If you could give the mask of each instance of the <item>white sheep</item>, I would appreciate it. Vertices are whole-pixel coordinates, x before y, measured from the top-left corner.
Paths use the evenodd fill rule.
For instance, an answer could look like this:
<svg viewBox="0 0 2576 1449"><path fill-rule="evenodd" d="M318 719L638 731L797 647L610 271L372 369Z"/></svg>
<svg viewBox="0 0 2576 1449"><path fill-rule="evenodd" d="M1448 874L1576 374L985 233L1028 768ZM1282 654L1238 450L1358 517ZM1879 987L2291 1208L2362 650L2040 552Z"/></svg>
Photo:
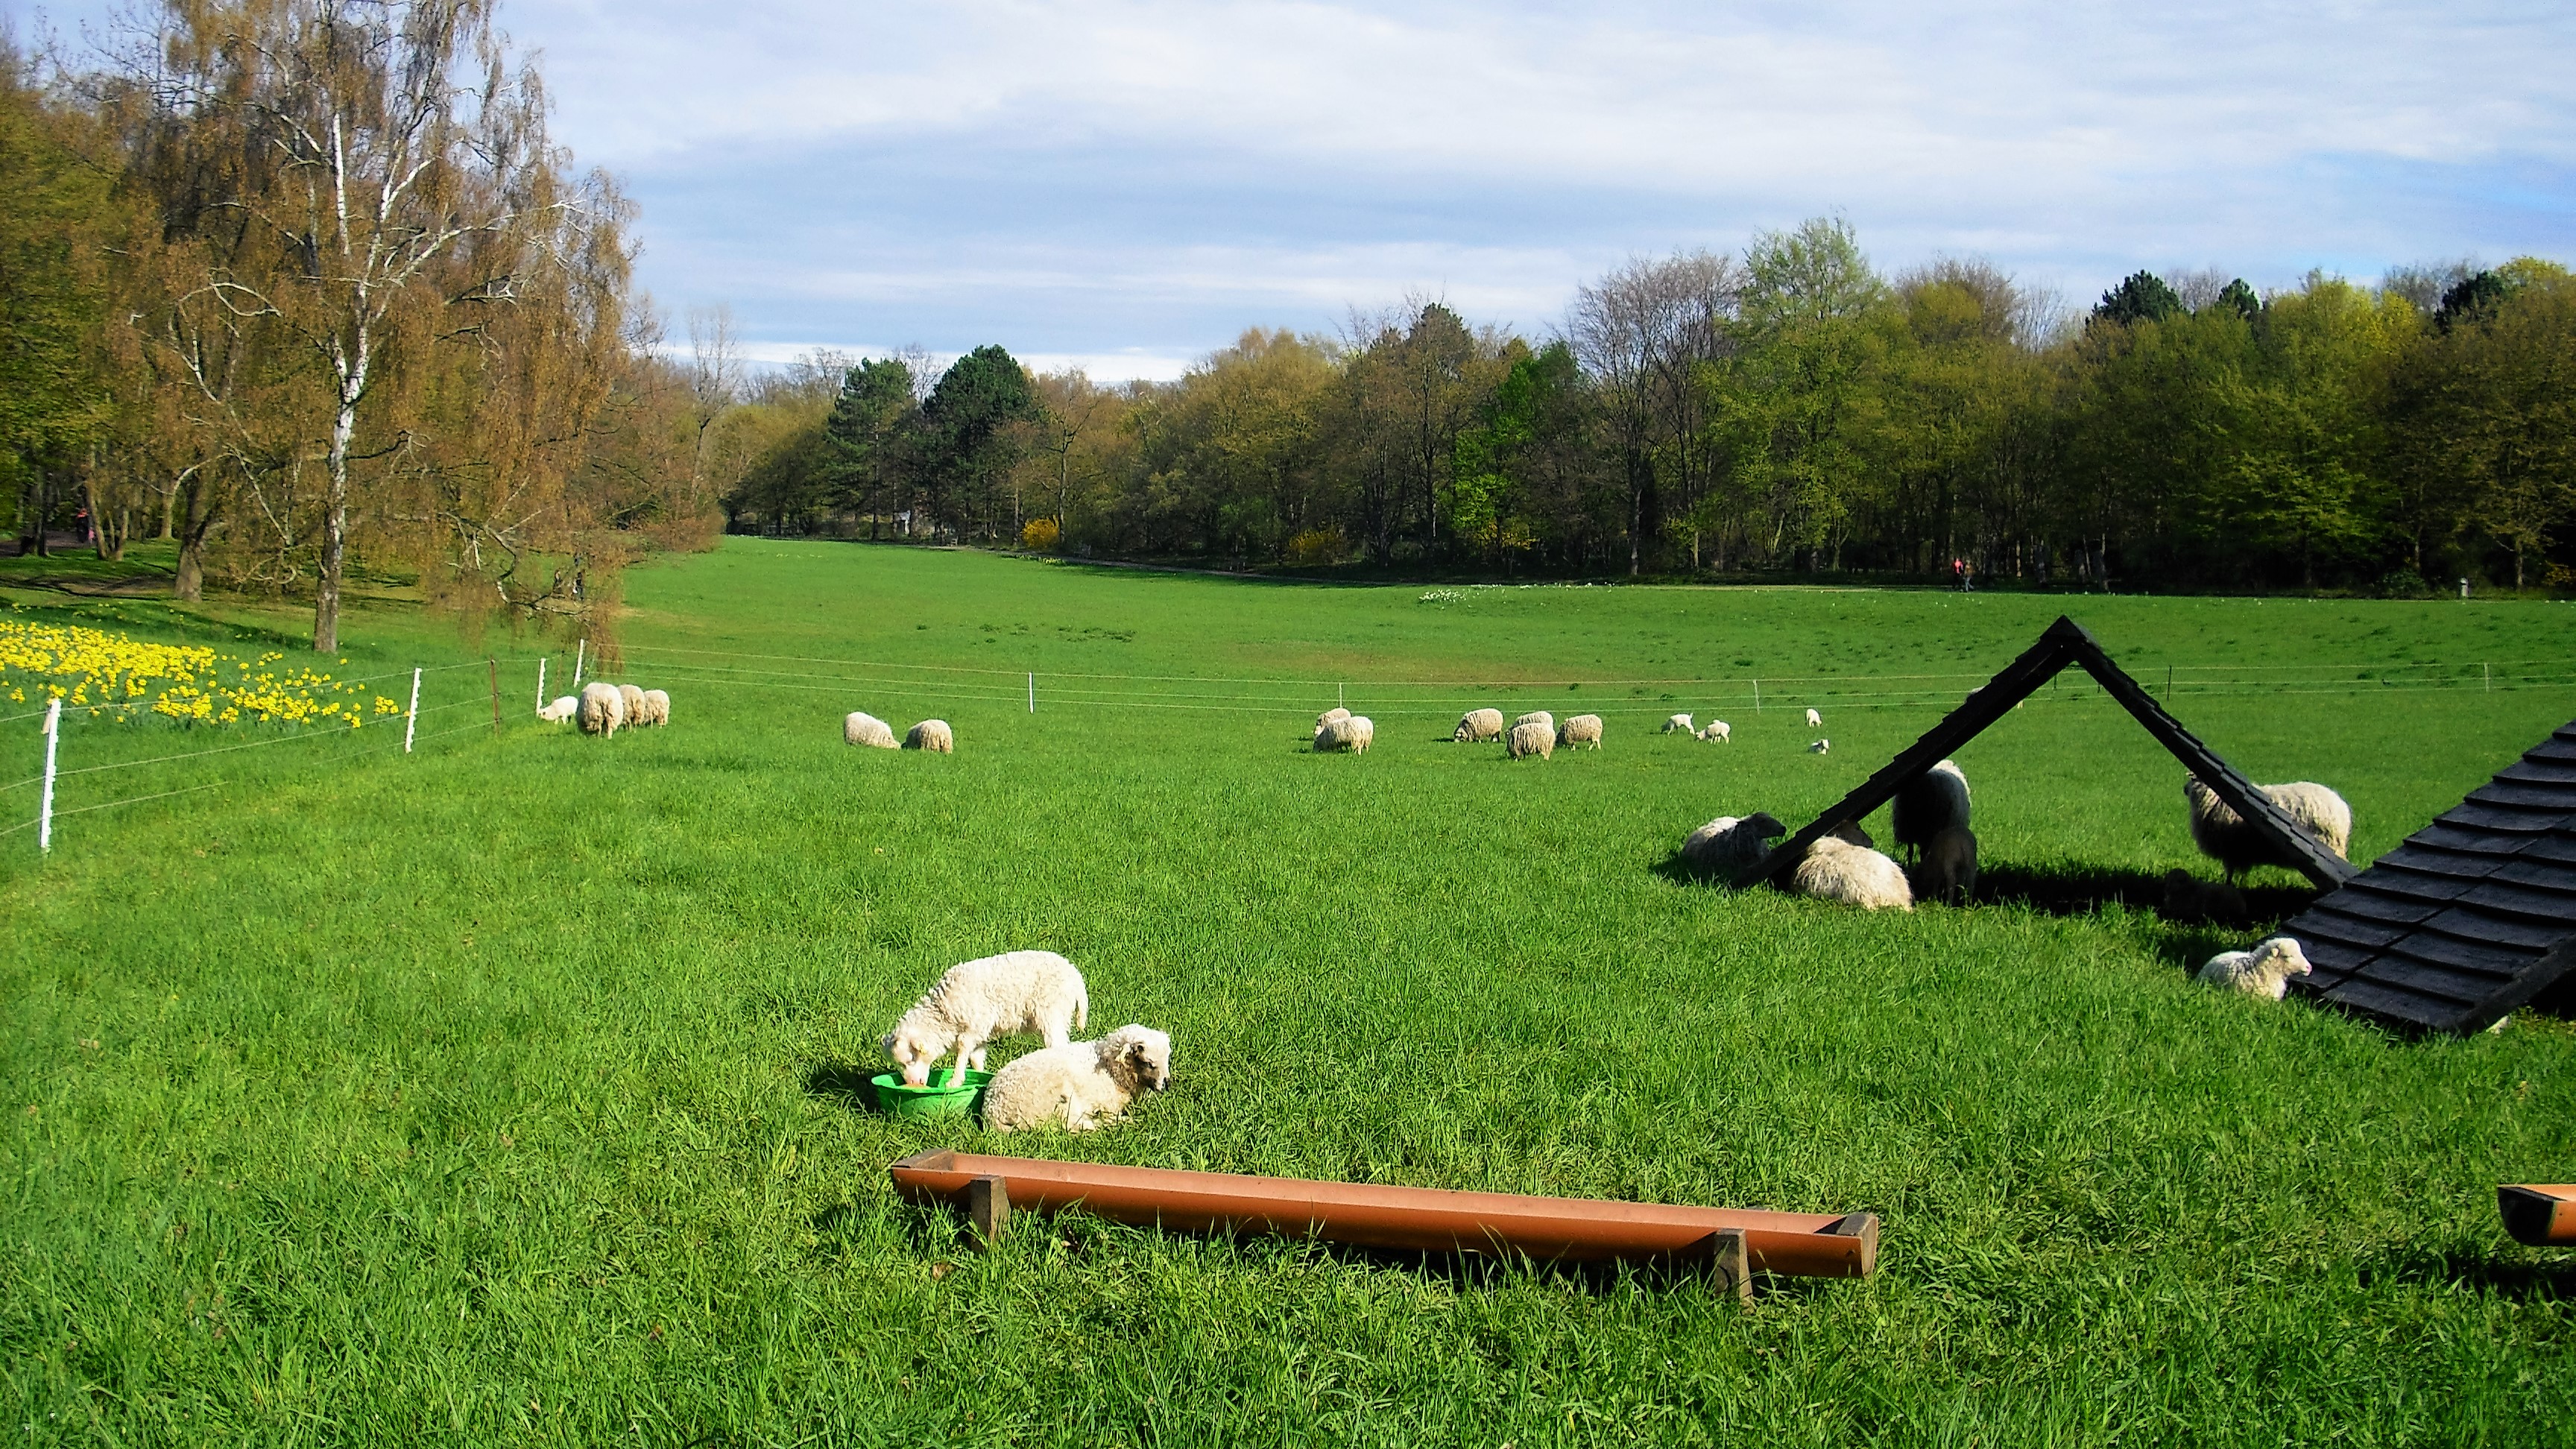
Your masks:
<svg viewBox="0 0 2576 1449"><path fill-rule="evenodd" d="M1978 874L1977 843L1973 833L1964 826L1950 826L1934 834L1923 846L1917 876L1917 896L1963 906L1973 892Z"/></svg>
<svg viewBox="0 0 2576 1449"><path fill-rule="evenodd" d="M1364 753L1373 742L1373 722L1366 717L1353 715L1327 721L1318 727L1311 748L1316 753L1333 752Z"/></svg>
<svg viewBox="0 0 2576 1449"><path fill-rule="evenodd" d="M2200 982L2278 1001L2285 997L2287 978L2308 976L2313 970L2297 940L2283 935L2262 941L2252 950L2221 953L2201 965L2197 974Z"/></svg>
<svg viewBox="0 0 2576 1449"><path fill-rule="evenodd" d="M898 748L898 743L890 727L886 722L864 712L853 711L844 718L844 740L848 745L890 749Z"/></svg>
<svg viewBox="0 0 2576 1449"><path fill-rule="evenodd" d="M586 734L610 737L626 722L627 717L622 694L615 686L594 680L583 688L577 707L577 719L580 730Z"/></svg>
<svg viewBox="0 0 2576 1449"><path fill-rule="evenodd" d="M957 1066L982 1068L985 1043L1005 1035L1036 1033L1052 1048L1066 1045L1071 1027L1087 1025L1087 988L1081 973L1065 957L1050 951L1024 949L956 964L898 1020L881 1044L899 1065L907 1085L926 1085L931 1066L954 1047Z"/></svg>
<svg viewBox="0 0 2576 1449"><path fill-rule="evenodd" d="M1526 721L1514 724L1507 739L1507 756L1516 760L1535 755L1542 759L1551 758L1555 744L1555 733L1549 725L1533 721Z"/></svg>
<svg viewBox="0 0 2576 1449"><path fill-rule="evenodd" d="M1552 713L1542 710L1528 713L1520 716L1513 722L1515 728L1524 724L1535 724L1547 729L1552 736L1556 729L1556 722Z"/></svg>
<svg viewBox="0 0 2576 1449"><path fill-rule="evenodd" d="M1785 825L1767 813L1759 812L1745 817L1719 817L1694 830L1683 843L1680 854L1685 864L1696 871L1740 882L1762 865L1770 853L1769 840L1787 833Z"/></svg>
<svg viewBox="0 0 2576 1449"><path fill-rule="evenodd" d="M1814 728L1821 727L1822 722L1820 712L1816 709L1811 707L1805 710L1806 721L1809 727Z"/></svg>
<svg viewBox="0 0 2576 1449"><path fill-rule="evenodd" d="M1499 709L1483 708L1470 711L1463 715L1453 734L1452 742L1479 742L1501 739L1505 729L1503 718Z"/></svg>
<svg viewBox="0 0 2576 1449"><path fill-rule="evenodd" d="M1898 788L1891 805L1891 831L1894 842L1913 850L1923 847L1944 830L1955 828L1964 830L1970 827L1971 799L1967 780L1952 760L1943 759Z"/></svg>
<svg viewBox="0 0 2576 1449"><path fill-rule="evenodd" d="M2238 874L2257 865L2272 864L2297 869L2295 863L2279 854L2196 776L2187 778L2185 789L2190 808L2190 831L2196 847L2221 864L2230 885ZM2351 808L2336 791L2311 781L2254 787L2340 858L2346 855L2352 823Z"/></svg>
<svg viewBox="0 0 2576 1449"><path fill-rule="evenodd" d="M550 723L562 723L572 719L579 709L579 696L568 695L559 697L547 705L540 707L537 712L538 718Z"/></svg>
<svg viewBox="0 0 2576 1449"><path fill-rule="evenodd" d="M1004 1132L1057 1124L1070 1131L1090 1130L1125 1114L1131 1103L1145 1092L1165 1090L1170 1082L1170 1040L1165 1032L1130 1023L1094 1042L1069 1043L1030 1053L1006 1064L987 1086L983 1102L983 1122L989 1130Z"/></svg>
<svg viewBox="0 0 2576 1449"><path fill-rule="evenodd" d="M1872 909L1913 910L1913 895L1902 869L1888 856L1829 835L1815 840L1792 873L1792 887L1797 893Z"/></svg>
<svg viewBox="0 0 2576 1449"><path fill-rule="evenodd" d="M1598 715L1584 714L1568 718L1560 728L1559 744L1570 749L1587 745L1597 751L1602 746L1603 722Z"/></svg>
<svg viewBox="0 0 2576 1449"><path fill-rule="evenodd" d="M1700 740L1726 743L1731 741L1731 728L1727 722L1713 719L1699 731L1697 736Z"/></svg>
<svg viewBox="0 0 2576 1449"><path fill-rule="evenodd" d="M1351 717L1351 712L1346 708L1337 706L1318 715L1316 723L1319 730L1332 721L1340 719L1347 719Z"/></svg>
<svg viewBox="0 0 2576 1449"><path fill-rule="evenodd" d="M624 708L624 723L631 728L641 727L649 723L647 716L648 707L642 689L629 683L616 686Z"/></svg>
<svg viewBox="0 0 2576 1449"><path fill-rule="evenodd" d="M1677 713L1668 717L1662 728L1661 733L1680 732L1686 734L1696 734L1696 728L1692 715L1685 713Z"/></svg>
<svg viewBox="0 0 2576 1449"><path fill-rule="evenodd" d="M1830 739L1818 738L1808 748L1808 752L1820 755L1828 754L1830 750Z"/></svg>
<svg viewBox="0 0 2576 1449"><path fill-rule="evenodd" d="M906 734L902 748L939 753L954 753L954 732L947 722L936 718L917 722Z"/></svg>
<svg viewBox="0 0 2576 1449"><path fill-rule="evenodd" d="M643 691L645 714L643 723L658 727L667 725L669 721L670 698L667 692L659 689Z"/></svg>

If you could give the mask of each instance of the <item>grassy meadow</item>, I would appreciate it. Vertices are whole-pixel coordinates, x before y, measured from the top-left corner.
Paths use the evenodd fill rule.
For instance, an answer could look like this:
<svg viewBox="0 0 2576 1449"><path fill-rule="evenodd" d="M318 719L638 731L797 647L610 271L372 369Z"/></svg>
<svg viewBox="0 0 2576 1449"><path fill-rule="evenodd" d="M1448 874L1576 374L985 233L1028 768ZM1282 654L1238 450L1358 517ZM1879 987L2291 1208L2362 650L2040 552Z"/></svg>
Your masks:
<svg viewBox="0 0 2576 1449"><path fill-rule="evenodd" d="M416 752L383 722L332 735L71 717L55 850L0 834L0 1416L25 1443L2492 1445L2576 1444L2576 1264L2504 1238L2493 1185L2576 1178L2576 1028L2532 1013L2481 1039L2405 1042L2338 1015L2196 989L2186 968L2248 937L2160 921L2152 878L2189 865L2179 768L2094 689L2065 679L1964 751L1988 883L1978 905L1878 915L1685 880L1670 856L1695 824L1763 808L1796 825L1861 780L2065 611L2254 779L2320 779L2353 802L2357 860L2385 851L2576 712L2576 609L2562 604L2113 598L1817 589L1308 587L868 546L738 540L630 574L615 677L671 691L672 726L589 741L531 718L537 655L562 683L567 643L457 634L390 601L354 613L344 674L398 694L427 666ZM953 1218L893 1199L886 1164L929 1145L1207 1169L1883 1215L1875 1279L1769 1282L1748 1311L1689 1275L1476 1265L1025 1217L995 1254L969 1253ZM1064 951L1089 977L1095 1031L1137 1020L1173 1033L1174 1088L1102 1134L1007 1136L877 1117L856 1096L884 1028L952 961L1022 946ZM300 613L26 587L48 560L0 571L0 618L73 622L238 651L292 646ZM1462 709L1602 712L1607 748L1520 764L1446 738ZM0 708L0 827L31 818L41 740L16 703ZM840 716L953 722L953 758L845 748ZM1308 754L1312 716L1340 697L1378 722L1367 756ZM1727 746L1655 734L1675 709L1731 720ZM2257 902L2286 915L2306 891L2281 873ZM492 730L486 655L499 659L505 725Z"/></svg>

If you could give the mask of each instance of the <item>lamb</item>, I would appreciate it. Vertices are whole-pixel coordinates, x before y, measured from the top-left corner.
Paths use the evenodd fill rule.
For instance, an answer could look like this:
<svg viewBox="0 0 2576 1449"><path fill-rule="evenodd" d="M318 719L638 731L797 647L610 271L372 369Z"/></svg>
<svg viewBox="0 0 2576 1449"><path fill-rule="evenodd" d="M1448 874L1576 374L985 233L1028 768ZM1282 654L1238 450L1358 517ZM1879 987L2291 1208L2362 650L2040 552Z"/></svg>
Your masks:
<svg viewBox="0 0 2576 1449"><path fill-rule="evenodd" d="M2276 1001L2285 997L2288 977L2311 975L2312 968L2296 938L2283 936L2266 939L2251 950L2222 953L2202 964L2196 976L2204 983Z"/></svg>
<svg viewBox="0 0 2576 1449"><path fill-rule="evenodd" d="M1557 728L1554 716L1549 712L1543 710L1530 712L1518 717L1514 722L1514 727L1524 724L1536 724L1548 730L1552 736Z"/></svg>
<svg viewBox="0 0 2576 1449"><path fill-rule="evenodd" d="M1668 717L1660 732L1665 733L1681 732L1687 734L1696 734L1696 728L1692 716L1687 713L1677 713Z"/></svg>
<svg viewBox="0 0 2576 1449"><path fill-rule="evenodd" d="M643 691L630 683L616 686L623 704L625 724L630 728L641 727L650 722L647 718L647 706Z"/></svg>
<svg viewBox="0 0 2576 1449"><path fill-rule="evenodd" d="M1807 752L1821 755L1828 754L1830 749L1830 740L1821 738L1811 743Z"/></svg>
<svg viewBox="0 0 2576 1449"><path fill-rule="evenodd" d="M1726 743L1731 741L1731 728L1728 723L1722 720L1711 720L1697 735L1703 741Z"/></svg>
<svg viewBox="0 0 2576 1449"><path fill-rule="evenodd" d="M1479 742L1501 739L1505 729L1502 714L1498 709L1484 708L1471 711L1463 715L1452 737L1452 742Z"/></svg>
<svg viewBox="0 0 2576 1449"><path fill-rule="evenodd" d="M1977 845L1974 835L1963 825L1947 827L1932 836L1922 849L1916 880L1918 896L1952 905L1964 905L1972 894L1978 874Z"/></svg>
<svg viewBox="0 0 2576 1449"><path fill-rule="evenodd" d="M1805 711L1806 723L1812 728L1821 727L1821 716L1819 711L1811 707Z"/></svg>
<svg viewBox="0 0 2576 1449"><path fill-rule="evenodd" d="M1913 910L1913 894L1902 870L1890 857L1828 835L1815 841L1792 873L1792 887L1797 893L1872 909Z"/></svg>
<svg viewBox="0 0 2576 1449"><path fill-rule="evenodd" d="M935 718L916 723L907 733L902 748L939 753L954 753L953 731L947 722Z"/></svg>
<svg viewBox="0 0 2576 1449"><path fill-rule="evenodd" d="M985 1043L1003 1035L1036 1033L1053 1049L1067 1044L1070 1027L1087 1025L1087 987L1079 971L1065 957L1050 951L1022 950L968 961L954 966L900 1018L881 1044L899 1065L906 1085L926 1086L931 1066L954 1046L956 1066L982 1067Z"/></svg>
<svg viewBox="0 0 2576 1449"><path fill-rule="evenodd" d="M1785 825L1767 813L1760 812L1744 817L1719 817L1694 830L1681 846L1682 862L1695 871L1736 881L1744 880L1764 863L1770 853L1769 839L1788 833Z"/></svg>
<svg viewBox="0 0 2576 1449"><path fill-rule="evenodd" d="M537 712L538 718L546 722L561 723L570 720L577 713L580 701L577 696L568 695L559 697L547 705L540 707Z"/></svg>
<svg viewBox="0 0 2576 1449"><path fill-rule="evenodd" d="M2166 919L2183 924L2239 924L2248 918L2248 906L2243 894L2230 884L2198 880L2182 869L2169 870L2163 881L2164 892L2161 913Z"/></svg>
<svg viewBox="0 0 2576 1449"><path fill-rule="evenodd" d="M1965 830L1970 826L1970 790L1963 774L1952 760L1944 759L1899 787L1891 806L1891 831L1895 842L1912 850L1926 845L1943 831L1954 828Z"/></svg>
<svg viewBox="0 0 2576 1449"><path fill-rule="evenodd" d="M1346 708L1338 706L1318 715L1316 724L1319 730L1334 720L1351 718L1351 712Z"/></svg>
<svg viewBox="0 0 2576 1449"><path fill-rule="evenodd" d="M622 693L614 686L595 680L583 688L577 707L578 726L582 733L610 738L627 720Z"/></svg>
<svg viewBox="0 0 2576 1449"><path fill-rule="evenodd" d="M2258 865L2273 864L2295 869L2295 863L2279 854L2196 776L2187 778L2185 789L2191 811L2190 832L2197 848L2222 865L2227 882L2232 885L2239 874ZM2256 787L2295 822L2307 830L2339 858L2346 855L2352 823L2351 807L2334 790L2311 781Z"/></svg>
<svg viewBox="0 0 2576 1449"><path fill-rule="evenodd" d="M853 711L844 718L844 739L850 745L889 749L897 748L897 742L889 724L865 712Z"/></svg>
<svg viewBox="0 0 2576 1449"><path fill-rule="evenodd" d="M643 723L658 727L668 725L670 700L667 691L654 689L643 692L645 715Z"/></svg>
<svg viewBox="0 0 2576 1449"><path fill-rule="evenodd" d="M1333 752L1364 753L1373 741L1373 722L1365 716L1347 716L1327 721L1316 730L1311 750L1316 753Z"/></svg>
<svg viewBox="0 0 2576 1449"><path fill-rule="evenodd" d="M1598 715L1584 714L1571 717L1565 721L1560 730L1559 743L1569 749L1587 745L1596 750L1602 746L1603 722Z"/></svg>
<svg viewBox="0 0 2576 1449"><path fill-rule="evenodd" d="M1555 744L1555 734L1548 725L1532 721L1524 721L1513 726L1507 740L1507 756L1516 760L1534 755L1542 759L1551 758Z"/></svg>
<svg viewBox="0 0 2576 1449"><path fill-rule="evenodd" d="M1003 1067L986 1089L983 1106L984 1125L990 1130L1004 1132L1057 1124L1070 1131L1089 1130L1124 1115L1132 1102L1146 1091L1166 1090L1170 1079L1170 1041L1167 1033L1131 1023L1096 1041L1058 1045L1020 1057Z"/></svg>

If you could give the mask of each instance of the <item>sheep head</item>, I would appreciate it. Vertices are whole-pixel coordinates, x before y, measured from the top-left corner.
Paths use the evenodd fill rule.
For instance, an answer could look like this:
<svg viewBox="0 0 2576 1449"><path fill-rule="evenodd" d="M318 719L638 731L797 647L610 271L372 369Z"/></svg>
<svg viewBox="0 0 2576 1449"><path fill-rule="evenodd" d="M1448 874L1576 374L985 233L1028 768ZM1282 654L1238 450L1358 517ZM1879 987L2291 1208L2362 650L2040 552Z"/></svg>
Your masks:
<svg viewBox="0 0 2576 1449"><path fill-rule="evenodd" d="M1102 1068L1129 1085L1131 1091L1167 1089L1170 1078L1170 1038L1165 1032L1131 1023L1110 1034L1099 1043L1099 1057Z"/></svg>
<svg viewBox="0 0 2576 1449"><path fill-rule="evenodd" d="M2312 975L2312 966L2305 957L2301 944L2294 938L2282 936L2266 939L2255 948L2251 967L2269 977L2279 979Z"/></svg>
<svg viewBox="0 0 2576 1449"><path fill-rule="evenodd" d="M900 1067L903 1082L909 1086L926 1086L931 1066L949 1049L950 1041L943 1035L908 1022L900 1024L882 1039L882 1046Z"/></svg>
<svg viewBox="0 0 2576 1449"><path fill-rule="evenodd" d="M1767 812L1757 812L1742 819L1737 828L1753 830L1758 838L1766 840L1788 834L1786 826Z"/></svg>

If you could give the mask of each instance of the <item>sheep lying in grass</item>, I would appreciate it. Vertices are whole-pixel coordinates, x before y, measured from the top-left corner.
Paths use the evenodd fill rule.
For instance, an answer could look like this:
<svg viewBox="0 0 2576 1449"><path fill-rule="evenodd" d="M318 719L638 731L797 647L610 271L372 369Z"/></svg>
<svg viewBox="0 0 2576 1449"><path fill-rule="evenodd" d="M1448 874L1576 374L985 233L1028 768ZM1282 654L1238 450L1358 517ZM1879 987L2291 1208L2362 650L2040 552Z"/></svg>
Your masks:
<svg viewBox="0 0 2576 1449"><path fill-rule="evenodd" d="M1687 734L1696 734L1696 726L1692 716L1687 713L1677 713L1668 717L1662 728L1661 733L1681 732Z"/></svg>
<svg viewBox="0 0 2576 1449"><path fill-rule="evenodd" d="M1891 805L1891 831L1894 842L1912 851L1928 844L1938 833L1953 828L1964 830L1970 826L1970 790L1963 774L1952 760L1944 759L1899 787Z"/></svg>
<svg viewBox="0 0 2576 1449"><path fill-rule="evenodd" d="M1819 711L1812 707L1805 710L1805 716L1808 726L1812 728L1821 727L1821 716Z"/></svg>
<svg viewBox="0 0 2576 1449"><path fill-rule="evenodd" d="M1503 736L1505 728L1503 717L1498 709L1486 708L1469 711L1463 715L1452 736L1452 742L1481 742L1499 739Z"/></svg>
<svg viewBox="0 0 2576 1449"><path fill-rule="evenodd" d="M844 718L844 739L848 745L890 749L898 748L898 743L890 727L886 722L864 712L854 710Z"/></svg>
<svg viewBox="0 0 2576 1449"><path fill-rule="evenodd" d="M618 688L600 681L593 681L584 687L579 698L576 715L580 731L585 734L610 737L627 721L625 702Z"/></svg>
<svg viewBox="0 0 2576 1449"><path fill-rule="evenodd" d="M1170 1041L1167 1033L1131 1023L1094 1042L1070 1043L1031 1053L1006 1064L992 1079L984 1094L983 1117L987 1129L1004 1132L1058 1124L1070 1131L1089 1130L1124 1115L1133 1101L1145 1092L1167 1089L1170 1078Z"/></svg>
<svg viewBox="0 0 2576 1449"><path fill-rule="evenodd" d="M903 748L938 753L954 753L953 731L947 722L935 718L916 723L908 732L903 742Z"/></svg>
<svg viewBox="0 0 2576 1449"><path fill-rule="evenodd" d="M2168 920L2183 924L2207 924L2234 925L2243 923L2248 918L2248 905L2242 893L2232 886L2221 882L2203 881L2178 868L2169 871L2163 879L2163 902L2160 914Z"/></svg>
<svg viewBox="0 0 2576 1449"><path fill-rule="evenodd" d="M1814 842L1792 873L1792 887L1797 893L1872 909L1913 910L1913 894L1902 869L1889 857L1829 835Z"/></svg>
<svg viewBox="0 0 2576 1449"><path fill-rule="evenodd" d="M2251 950L2223 953L2210 959L2199 968L2198 979L2204 983L2278 1001L2285 996L2287 978L2311 975L2312 969L2296 939L2284 936L2267 939Z"/></svg>
<svg viewBox="0 0 2576 1449"><path fill-rule="evenodd" d="M1530 721L1515 724L1509 733L1507 741L1507 756L1515 760L1535 756L1542 759L1551 758L1555 744L1555 734L1548 725Z"/></svg>
<svg viewBox="0 0 2576 1449"><path fill-rule="evenodd" d="M1598 750L1602 745L1603 722L1598 715L1584 714L1568 718L1560 728L1559 744L1570 749L1585 746Z"/></svg>
<svg viewBox="0 0 2576 1449"><path fill-rule="evenodd" d="M656 727L667 726L669 719L670 698L666 691L655 689L642 692L643 717L640 723Z"/></svg>
<svg viewBox="0 0 2576 1449"><path fill-rule="evenodd" d="M956 1065L982 1067L985 1043L1005 1035L1036 1033L1052 1048L1066 1045L1071 1027L1087 1025L1087 987L1079 971L1065 957L1049 951L1023 950L972 960L951 967L934 987L901 1017L882 1042L909 1085L926 1085L931 1066L954 1047Z"/></svg>
<svg viewBox="0 0 2576 1449"><path fill-rule="evenodd" d="M1317 718L1316 725L1318 730L1333 721L1353 717L1347 708L1337 706L1320 714Z"/></svg>
<svg viewBox="0 0 2576 1449"><path fill-rule="evenodd" d="M1700 740L1724 743L1731 741L1731 728L1728 723L1722 720L1712 720L1696 735Z"/></svg>
<svg viewBox="0 0 2576 1449"><path fill-rule="evenodd" d="M1974 891L1978 870L1975 835L1963 826L1950 826L1937 833L1923 846L1916 882L1916 896L1955 905L1964 905Z"/></svg>
<svg viewBox="0 0 2576 1449"><path fill-rule="evenodd" d="M1746 879L1766 861L1770 851L1769 840L1788 833L1785 826L1770 814L1759 812L1745 817L1718 817L1695 830L1685 839L1680 852L1683 862L1693 871L1735 881Z"/></svg>
<svg viewBox="0 0 2576 1449"><path fill-rule="evenodd" d="M1808 752L1820 755L1828 754L1830 749L1830 740L1821 738L1811 743L1808 748Z"/></svg>
<svg viewBox="0 0 2576 1449"><path fill-rule="evenodd" d="M2239 874L2258 865L2271 864L2296 869L2296 863L2276 851L2196 776L2187 778L2185 790L2190 807L2190 831L2195 844L2204 853L2221 864L2230 885ZM2311 781L2255 787L2338 857L2346 856L2352 822L2351 808L2336 791Z"/></svg>
<svg viewBox="0 0 2576 1449"><path fill-rule="evenodd" d="M1342 718L1328 720L1316 729L1312 745L1313 753L1344 752L1355 754L1366 752L1373 742L1373 722L1365 716L1346 716Z"/></svg>
<svg viewBox="0 0 2576 1449"><path fill-rule="evenodd" d="M562 723L572 719L579 709L579 696L560 696L549 704L540 707L537 712L538 719L552 723Z"/></svg>

